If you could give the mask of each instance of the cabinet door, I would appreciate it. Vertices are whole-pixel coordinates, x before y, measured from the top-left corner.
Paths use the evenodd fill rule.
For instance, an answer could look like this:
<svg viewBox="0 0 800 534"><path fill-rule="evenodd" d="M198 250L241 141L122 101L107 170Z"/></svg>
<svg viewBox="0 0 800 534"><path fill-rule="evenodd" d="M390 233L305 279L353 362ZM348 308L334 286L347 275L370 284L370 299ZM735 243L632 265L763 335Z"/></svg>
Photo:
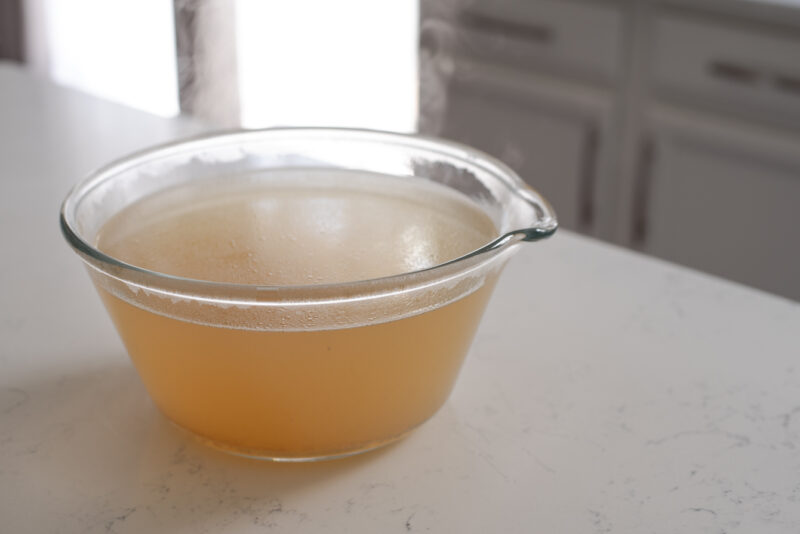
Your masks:
<svg viewBox="0 0 800 534"><path fill-rule="evenodd" d="M797 140L775 138L776 142L771 144L765 135L754 135L752 139L724 140L721 131L705 139L702 127L692 130L655 133L650 173L642 177L647 185L640 216L640 246L646 252L765 290L800 300L800 151L791 148L800 146ZM781 145L787 147L782 155L777 149Z"/></svg>
<svg viewBox="0 0 800 534"><path fill-rule="evenodd" d="M441 135L478 148L498 158L511 167L532 187L544 195L554 207L562 227L584 231L590 231L593 215L593 193L599 146L599 123L592 117L577 115L559 114L556 109L536 99L506 92L498 87L493 88L482 84L453 82L448 88L446 111L442 126Z"/></svg>

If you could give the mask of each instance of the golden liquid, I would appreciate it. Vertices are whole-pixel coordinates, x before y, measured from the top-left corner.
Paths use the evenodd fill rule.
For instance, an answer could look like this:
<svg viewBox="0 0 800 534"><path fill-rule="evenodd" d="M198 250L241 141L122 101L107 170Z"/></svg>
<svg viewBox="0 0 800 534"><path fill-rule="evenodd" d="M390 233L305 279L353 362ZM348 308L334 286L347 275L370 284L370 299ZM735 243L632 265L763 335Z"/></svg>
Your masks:
<svg viewBox="0 0 800 534"><path fill-rule="evenodd" d="M167 417L217 446L240 453L273 458L307 458L331 456L368 449L403 435L431 416L448 397L494 282L491 275L478 289L461 298L437 307L434 301L420 314L342 328L281 330L280 325L222 327L194 321L182 311L179 317L149 311L130 298L119 298L98 284L99 291L150 394ZM409 185L386 178L340 175L229 188L227 192L183 188L147 198L122 211L102 228L97 243L99 249L131 264L170 274L207 280L266 285L289 285L344 282L402 273L442 263L482 246L496 234L490 219L459 197L430 186Z"/></svg>

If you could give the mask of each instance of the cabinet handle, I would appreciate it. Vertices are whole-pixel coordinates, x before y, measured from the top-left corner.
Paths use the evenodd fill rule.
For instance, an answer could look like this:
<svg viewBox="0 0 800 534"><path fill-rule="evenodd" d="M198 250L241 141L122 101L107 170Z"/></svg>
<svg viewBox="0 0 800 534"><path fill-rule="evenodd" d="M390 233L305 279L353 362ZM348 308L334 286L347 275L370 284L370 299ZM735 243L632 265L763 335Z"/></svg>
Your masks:
<svg viewBox="0 0 800 534"><path fill-rule="evenodd" d="M544 24L528 23L520 23L509 21L499 19L479 13L468 11L461 11L458 16L458 21L461 26L471 29L500 34L506 37L512 37L522 39L542 45L546 45L555 40L555 31L549 26Z"/></svg>
<svg viewBox="0 0 800 534"><path fill-rule="evenodd" d="M714 77L724 81L741 85L753 85L757 83L761 77L761 73L756 69L730 61L724 60L713 60L708 65L709 72Z"/></svg>
<svg viewBox="0 0 800 534"><path fill-rule="evenodd" d="M800 76L779 74L774 77L773 82L775 88L783 92L788 93L794 96L800 97Z"/></svg>
<svg viewBox="0 0 800 534"><path fill-rule="evenodd" d="M635 170L635 181L633 194L632 242L635 247L640 248L646 243L648 231L648 213L655 157L655 144L649 135L643 140Z"/></svg>
<svg viewBox="0 0 800 534"><path fill-rule="evenodd" d="M596 124L590 124L585 131L579 179L578 190L578 223L585 230L590 229L594 221L594 197L600 138L599 130Z"/></svg>
<svg viewBox="0 0 800 534"><path fill-rule="evenodd" d="M723 81L740 85L754 86L766 78L770 81L774 89L791 95L800 97L800 76L791 74L775 73L769 71L765 72L755 68L729 61L721 60L715 60L708 63L708 70L712 76Z"/></svg>

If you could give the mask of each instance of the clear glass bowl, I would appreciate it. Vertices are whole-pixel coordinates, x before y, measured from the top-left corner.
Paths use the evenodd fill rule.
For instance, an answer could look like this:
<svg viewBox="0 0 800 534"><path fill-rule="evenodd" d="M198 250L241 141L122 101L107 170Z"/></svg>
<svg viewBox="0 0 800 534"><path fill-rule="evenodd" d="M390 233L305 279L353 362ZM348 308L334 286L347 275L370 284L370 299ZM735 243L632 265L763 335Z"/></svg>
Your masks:
<svg viewBox="0 0 800 534"><path fill-rule="evenodd" d="M426 137L357 130L304 128L230 132L163 145L119 160L90 175L70 192L61 209L61 228L68 242L82 258L151 397L167 417L214 447L241 455L278 460L306 460L338 457L368 450L400 438L433 415L449 395L498 274L520 243L550 237L558 225L549 204L500 162L469 147ZM190 182L198 184L244 173L300 168L365 171L412 180L432 181L462 193L491 219L498 232L485 245L455 260L418 271L357 282L301 286L262 286L211 282L173 276L130 265L95 248L98 232L112 216L143 197Z"/></svg>

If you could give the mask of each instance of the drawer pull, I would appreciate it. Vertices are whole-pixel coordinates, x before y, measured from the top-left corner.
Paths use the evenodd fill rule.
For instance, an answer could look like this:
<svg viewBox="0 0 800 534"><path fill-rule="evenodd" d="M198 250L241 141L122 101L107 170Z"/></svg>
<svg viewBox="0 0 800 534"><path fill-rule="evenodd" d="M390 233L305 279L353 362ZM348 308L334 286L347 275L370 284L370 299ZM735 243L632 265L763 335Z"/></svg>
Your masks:
<svg viewBox="0 0 800 534"><path fill-rule="evenodd" d="M773 80L775 88L781 91L800 97L800 77L789 75L776 75Z"/></svg>
<svg viewBox="0 0 800 534"><path fill-rule="evenodd" d="M555 33L551 27L544 25L512 22L498 19L478 13L467 11L459 13L458 20L459 24L464 27L475 30L498 34L507 37L522 39L542 45L550 44L555 38Z"/></svg>
<svg viewBox="0 0 800 534"><path fill-rule="evenodd" d="M708 68L711 75L722 80L742 85L755 85L761 77L761 75L758 70L742 65L727 61L717 60L709 63Z"/></svg>

